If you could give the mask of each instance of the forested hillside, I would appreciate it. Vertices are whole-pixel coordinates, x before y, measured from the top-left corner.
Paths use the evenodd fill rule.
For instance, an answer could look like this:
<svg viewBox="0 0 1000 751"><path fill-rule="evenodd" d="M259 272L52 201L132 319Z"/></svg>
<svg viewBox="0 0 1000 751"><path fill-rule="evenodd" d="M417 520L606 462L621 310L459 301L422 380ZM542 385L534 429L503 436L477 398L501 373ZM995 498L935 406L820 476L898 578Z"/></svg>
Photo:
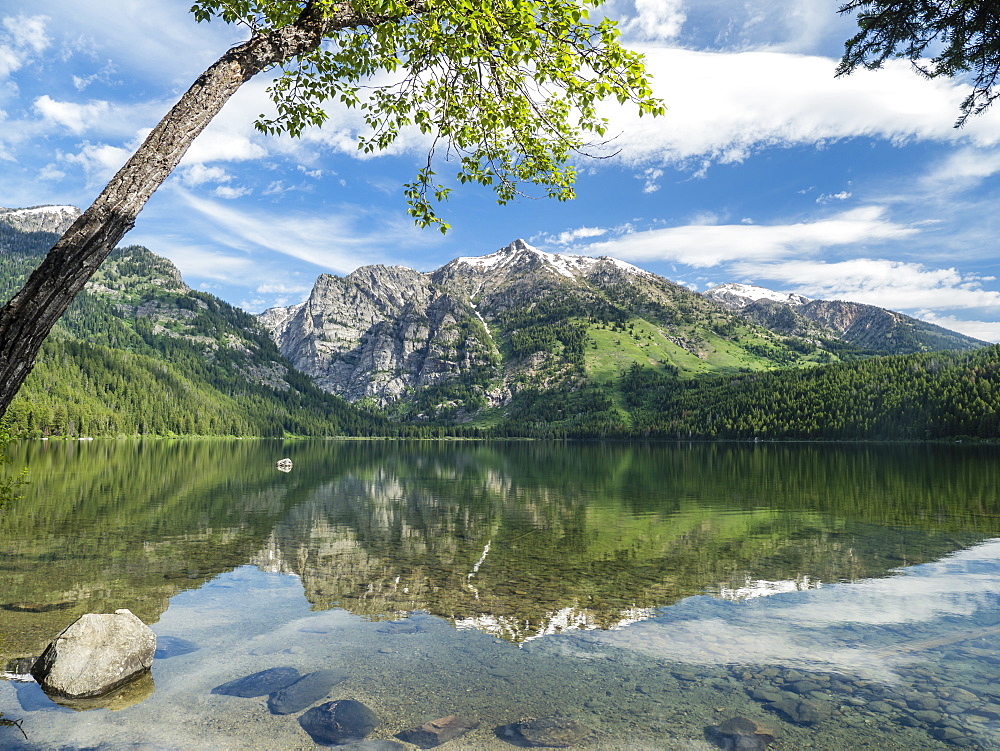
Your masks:
<svg viewBox="0 0 1000 751"><path fill-rule="evenodd" d="M45 344L33 372L6 416L14 436L225 435L253 436L312 435L370 435L396 431L384 418L376 417L318 389L307 377L292 369L254 317L210 295L188 289L170 262L137 245L115 250L58 324ZM41 231L23 232L0 221L0 290L7 299L57 238L56 233Z"/></svg>
<svg viewBox="0 0 1000 751"><path fill-rule="evenodd" d="M881 357L814 368L683 380L647 367L633 366L616 387L591 387L572 393L532 392L516 403L499 433L588 438L637 437L678 440L881 440L1000 439L1000 345L966 353L929 353Z"/></svg>

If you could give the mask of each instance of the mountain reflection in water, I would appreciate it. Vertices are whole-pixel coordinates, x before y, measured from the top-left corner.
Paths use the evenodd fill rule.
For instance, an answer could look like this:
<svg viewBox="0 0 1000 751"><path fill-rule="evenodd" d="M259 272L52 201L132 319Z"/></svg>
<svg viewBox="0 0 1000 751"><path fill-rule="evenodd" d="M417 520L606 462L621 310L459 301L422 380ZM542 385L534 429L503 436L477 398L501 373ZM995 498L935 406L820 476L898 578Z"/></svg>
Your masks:
<svg viewBox="0 0 1000 751"><path fill-rule="evenodd" d="M268 667L290 665L303 672L330 665L351 675L336 691L371 704L384 719L380 739L435 718L463 712L483 720L463 749L506 747L490 729L529 715L566 714L595 729L594 748L705 748L704 729L728 713L760 717L780 727L786 747L907 749L952 746L991 747L1000 718L996 634L1000 632L1000 488L995 449L962 446L666 445L212 440L22 444L13 451L15 463L31 468L32 484L0 516L0 649L5 660L37 654L52 637L81 614L127 607L181 648L154 662L154 695L113 714L126 720L82 720L45 698L35 684L0 682L0 713L25 719L31 743L3 736L15 749L74 743L97 747L298 748L305 738L294 721L270 716L264 704L211 696L212 687ZM803 702L818 702L823 720L811 725ZM273 462L288 456L295 464L291 473L276 472Z"/></svg>
<svg viewBox="0 0 1000 751"><path fill-rule="evenodd" d="M14 460L32 468L32 484L0 518L5 590L0 608L0 633L8 634L7 649L29 653L82 613L127 607L154 623L173 595L249 561L264 570L298 575L314 609L337 607L380 620L418 609L516 641L567 628L609 628L641 619L689 595L709 593L731 598L884 576L900 566L928 562L1000 533L998 472L993 449L912 446L648 445L222 441L94 442L83 444L32 443L21 446ZM274 471L274 458L288 455L296 466L288 475Z"/></svg>

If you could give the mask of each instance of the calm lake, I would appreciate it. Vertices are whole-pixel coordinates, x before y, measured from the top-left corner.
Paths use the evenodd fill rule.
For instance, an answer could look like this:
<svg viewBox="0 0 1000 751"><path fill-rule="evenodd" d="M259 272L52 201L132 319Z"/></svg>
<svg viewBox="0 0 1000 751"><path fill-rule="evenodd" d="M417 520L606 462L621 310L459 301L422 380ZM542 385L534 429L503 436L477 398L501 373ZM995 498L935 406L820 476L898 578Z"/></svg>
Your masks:
<svg viewBox="0 0 1000 751"><path fill-rule="evenodd" d="M766 725L778 736L771 749L1000 749L1000 449L969 446L705 445L187 440L23 443L11 447L16 466L29 466L32 483L0 513L0 654L8 668L0 682L0 712L24 728L0 727L0 749L292 749L317 747L293 714L272 714L266 696L246 698L211 692L221 684L273 667L337 671L340 681L312 704L350 698L369 706L381 723L357 748L382 749L401 732L453 714L476 728L446 746L458 749L510 749L550 726L574 747L597 749L711 749L731 740L710 729L738 716ZM155 630L161 645L149 679L91 708L56 704L10 660L35 655L80 614L128 608ZM274 468L284 456L295 462L290 473Z"/></svg>

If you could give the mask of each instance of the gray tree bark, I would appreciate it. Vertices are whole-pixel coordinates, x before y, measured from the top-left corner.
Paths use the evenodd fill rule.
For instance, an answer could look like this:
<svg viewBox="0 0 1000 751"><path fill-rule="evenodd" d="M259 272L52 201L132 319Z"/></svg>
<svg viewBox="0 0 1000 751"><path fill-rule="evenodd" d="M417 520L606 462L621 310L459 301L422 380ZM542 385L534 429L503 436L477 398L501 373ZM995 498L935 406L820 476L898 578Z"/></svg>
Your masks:
<svg viewBox="0 0 1000 751"><path fill-rule="evenodd" d="M321 16L309 2L294 24L258 35L233 48L206 70L166 115L88 209L74 222L23 286L0 311L0 416L4 413L33 367L38 351L49 331L106 257L133 225L140 210L180 161L193 141L244 83L269 67L316 49L329 32L370 22L351 11L346 3L340 16Z"/></svg>

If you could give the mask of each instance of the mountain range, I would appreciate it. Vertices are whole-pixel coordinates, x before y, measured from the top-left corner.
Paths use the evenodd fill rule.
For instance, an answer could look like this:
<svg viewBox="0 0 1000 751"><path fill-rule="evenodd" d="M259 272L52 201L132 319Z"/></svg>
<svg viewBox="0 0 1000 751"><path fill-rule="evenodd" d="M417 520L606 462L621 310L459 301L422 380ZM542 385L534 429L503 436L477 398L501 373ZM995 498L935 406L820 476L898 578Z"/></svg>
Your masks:
<svg viewBox="0 0 1000 751"><path fill-rule="evenodd" d="M320 275L305 303L266 311L259 317L289 361L325 390L355 402L365 400L407 419L447 416L465 420L485 408L506 406L525 386L574 388L582 383L616 381L634 362L686 377L709 373L732 373L807 366L867 356L976 348L986 343L895 312L856 303L815 300L739 284L724 285L701 294L617 259L546 253L518 240L487 256L458 258L426 274L405 267L365 266L344 277Z"/></svg>
<svg viewBox="0 0 1000 751"><path fill-rule="evenodd" d="M716 437L757 435L765 428L787 437L822 434L823 426L797 423L800 403L774 406L782 424L745 416L756 411L744 394L758 394L766 372L785 373L792 383L773 386L806 399L797 386L823 376L839 389L861 373L858 363L885 360L898 383L925 371L934 378L960 379L972 361L964 354L986 343L893 312L856 303L813 300L745 285L724 285L702 294L619 260L547 253L518 240L490 255L461 257L429 273L401 267L365 266L346 276L321 275L304 303L252 316L208 294L189 289L172 263L139 245L115 249L54 329L29 379L7 416L15 435L444 435L537 435L628 436L633 434ZM9 297L78 212L71 206L0 209L0 292ZM945 349L957 354L933 355L933 373L918 362L909 370L884 355L915 358ZM846 438L872 424L899 424L866 415L836 428ZM736 409L724 423L713 422L722 408L702 409L704 400ZM996 348L986 348L976 361L992 366ZM836 392L829 402L851 403L853 395ZM972 418L962 417L947 430L966 429Z"/></svg>

